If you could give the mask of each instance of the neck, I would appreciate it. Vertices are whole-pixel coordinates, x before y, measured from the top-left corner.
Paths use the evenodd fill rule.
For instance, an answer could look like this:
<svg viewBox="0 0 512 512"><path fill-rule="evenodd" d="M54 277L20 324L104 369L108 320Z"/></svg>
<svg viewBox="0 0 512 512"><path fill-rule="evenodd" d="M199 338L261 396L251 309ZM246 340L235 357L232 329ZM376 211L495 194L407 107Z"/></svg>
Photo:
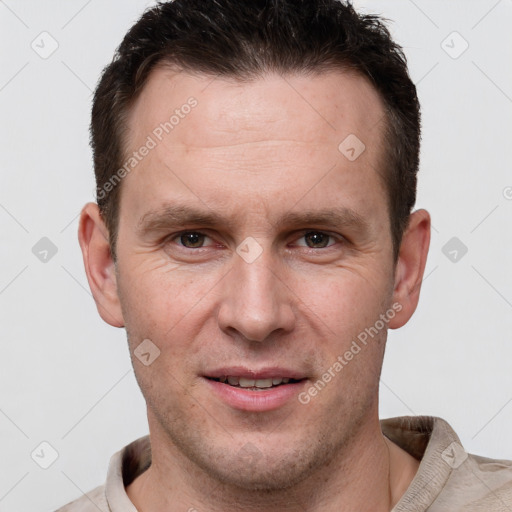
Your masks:
<svg viewBox="0 0 512 512"><path fill-rule="evenodd" d="M178 510L209 512L237 511L252 512L346 512L356 510L363 512L388 512L394 507L408 487L418 468L419 462L403 450L382 435L377 418L372 424L367 423L364 429L327 464L293 487L276 491L247 490L224 484L204 472L179 451L159 429L151 429L151 442L153 457L151 467L127 487L127 494L139 512L164 512Z"/></svg>

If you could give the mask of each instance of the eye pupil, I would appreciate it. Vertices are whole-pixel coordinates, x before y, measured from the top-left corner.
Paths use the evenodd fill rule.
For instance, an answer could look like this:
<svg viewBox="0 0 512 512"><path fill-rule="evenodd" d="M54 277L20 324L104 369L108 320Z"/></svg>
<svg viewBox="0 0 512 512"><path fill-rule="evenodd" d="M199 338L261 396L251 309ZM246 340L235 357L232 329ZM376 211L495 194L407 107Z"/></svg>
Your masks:
<svg viewBox="0 0 512 512"><path fill-rule="evenodd" d="M204 241L204 235L203 235L199 233L186 233L182 235L181 234L180 240L183 245L187 247L200 247Z"/></svg>
<svg viewBox="0 0 512 512"><path fill-rule="evenodd" d="M316 247L326 247L328 243L329 237L330 236L320 232L310 232L305 235L306 240L308 241L307 243L309 247L315 246ZM311 246L309 242L311 242Z"/></svg>

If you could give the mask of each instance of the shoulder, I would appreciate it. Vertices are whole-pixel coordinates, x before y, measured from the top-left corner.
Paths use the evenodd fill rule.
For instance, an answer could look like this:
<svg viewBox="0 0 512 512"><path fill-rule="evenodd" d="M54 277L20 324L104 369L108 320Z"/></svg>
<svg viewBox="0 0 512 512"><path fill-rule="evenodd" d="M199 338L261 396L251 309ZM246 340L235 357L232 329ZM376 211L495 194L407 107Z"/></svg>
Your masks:
<svg viewBox="0 0 512 512"><path fill-rule="evenodd" d="M119 451L113 454L110 460L106 483L85 494L78 499L60 508L55 512L109 512L113 510L127 512L136 511L124 488L151 465L151 448L149 436L145 436L134 441Z"/></svg>
<svg viewBox="0 0 512 512"><path fill-rule="evenodd" d="M105 485L102 485L85 494L80 498L58 509L56 512L110 512L105 495Z"/></svg>
<svg viewBox="0 0 512 512"><path fill-rule="evenodd" d="M512 507L512 460L493 459L472 454L467 454L467 459L458 467L453 469L447 484L448 488L452 489L453 494L467 497L464 501L464 510L477 512L498 511L510 511ZM447 501L450 499L447 494Z"/></svg>
<svg viewBox="0 0 512 512"><path fill-rule="evenodd" d="M398 512L409 512L413 510L427 510L431 512L461 511L468 512L510 512L512 508L512 461L485 457L466 452L458 436L449 424L441 418L428 416L390 418L381 422L383 433L403 449L420 461L418 470L409 487L393 511Z"/></svg>
<svg viewBox="0 0 512 512"><path fill-rule="evenodd" d="M442 430L451 434L437 437L439 444L440 456L444 465L449 467L450 471L443 488L434 504L433 511L442 510L461 510L474 512L501 511L510 511L512 507L512 460L495 459L466 452L456 435L448 424L438 418L435 423L443 426Z"/></svg>

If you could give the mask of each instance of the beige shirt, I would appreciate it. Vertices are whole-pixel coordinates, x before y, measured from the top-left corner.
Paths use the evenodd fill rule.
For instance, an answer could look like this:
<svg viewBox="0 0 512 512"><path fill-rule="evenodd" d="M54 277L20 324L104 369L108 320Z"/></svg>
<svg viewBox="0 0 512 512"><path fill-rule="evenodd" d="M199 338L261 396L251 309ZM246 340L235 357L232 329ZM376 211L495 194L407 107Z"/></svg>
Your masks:
<svg viewBox="0 0 512 512"><path fill-rule="evenodd" d="M399 502L391 512L457 512L512 512L512 461L491 459L466 453L453 429L443 419L427 416L411 416L381 420L382 433L421 462L415 476ZM138 512L125 492L125 487L148 468L151 462L149 436L135 441L112 456L105 484L58 510L58 512Z"/></svg>

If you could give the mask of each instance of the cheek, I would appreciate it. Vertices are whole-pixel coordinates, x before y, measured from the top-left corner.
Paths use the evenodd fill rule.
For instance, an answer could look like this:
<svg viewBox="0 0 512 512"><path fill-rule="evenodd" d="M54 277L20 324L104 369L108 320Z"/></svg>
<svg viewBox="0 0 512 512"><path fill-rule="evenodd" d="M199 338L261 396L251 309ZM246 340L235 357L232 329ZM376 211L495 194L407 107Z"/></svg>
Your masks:
<svg viewBox="0 0 512 512"><path fill-rule="evenodd" d="M149 338L169 357L174 360L177 355L187 347L188 353L193 351L192 342L201 326L199 315L207 305L207 297L219 279L211 273L198 274L186 269L182 266L165 262L161 256L139 255L128 262L120 263L118 286L120 299L127 332L132 350L144 339Z"/></svg>
<svg viewBox="0 0 512 512"><path fill-rule="evenodd" d="M321 320L317 325L318 329L323 335L312 337L307 348L321 358L321 363L311 384L301 396L302 403L308 403L312 419L328 412L328 424L335 426L338 422L348 421L346 411L350 411L352 415L364 414L368 407L373 405L373 397L376 396L387 334L387 326L380 316L390 310L389 301L391 295L387 282L382 279L378 280L376 274L371 280L369 274L349 272L326 282L321 292L310 293L305 302L310 310Z"/></svg>
<svg viewBox="0 0 512 512"><path fill-rule="evenodd" d="M163 267L157 268L144 264L131 267L121 277L120 295L133 364L137 380L148 403L157 406L164 401L177 406L191 389L194 372L193 365L195 348L194 341L200 328L200 323L197 314L200 308L201 290L197 279L192 278L187 273ZM158 348L158 357L147 367L137 356L137 346L147 338Z"/></svg>
<svg viewBox="0 0 512 512"><path fill-rule="evenodd" d="M362 268L340 268L322 275L316 275L314 279L304 278L296 282L295 289L305 307L314 313L323 323L339 340L346 340L348 336L353 336L366 327L373 324L382 312L386 311L392 292L392 288L388 280L383 278L384 272L374 271L369 266Z"/></svg>
<svg viewBox="0 0 512 512"><path fill-rule="evenodd" d="M179 317L181 309L186 309L187 294L190 295L194 290L194 282L176 265L167 265L161 257L141 255L133 258L120 267L119 278L119 285L121 300L129 315L135 319L143 321L145 319L162 320L170 314L174 317Z"/></svg>

